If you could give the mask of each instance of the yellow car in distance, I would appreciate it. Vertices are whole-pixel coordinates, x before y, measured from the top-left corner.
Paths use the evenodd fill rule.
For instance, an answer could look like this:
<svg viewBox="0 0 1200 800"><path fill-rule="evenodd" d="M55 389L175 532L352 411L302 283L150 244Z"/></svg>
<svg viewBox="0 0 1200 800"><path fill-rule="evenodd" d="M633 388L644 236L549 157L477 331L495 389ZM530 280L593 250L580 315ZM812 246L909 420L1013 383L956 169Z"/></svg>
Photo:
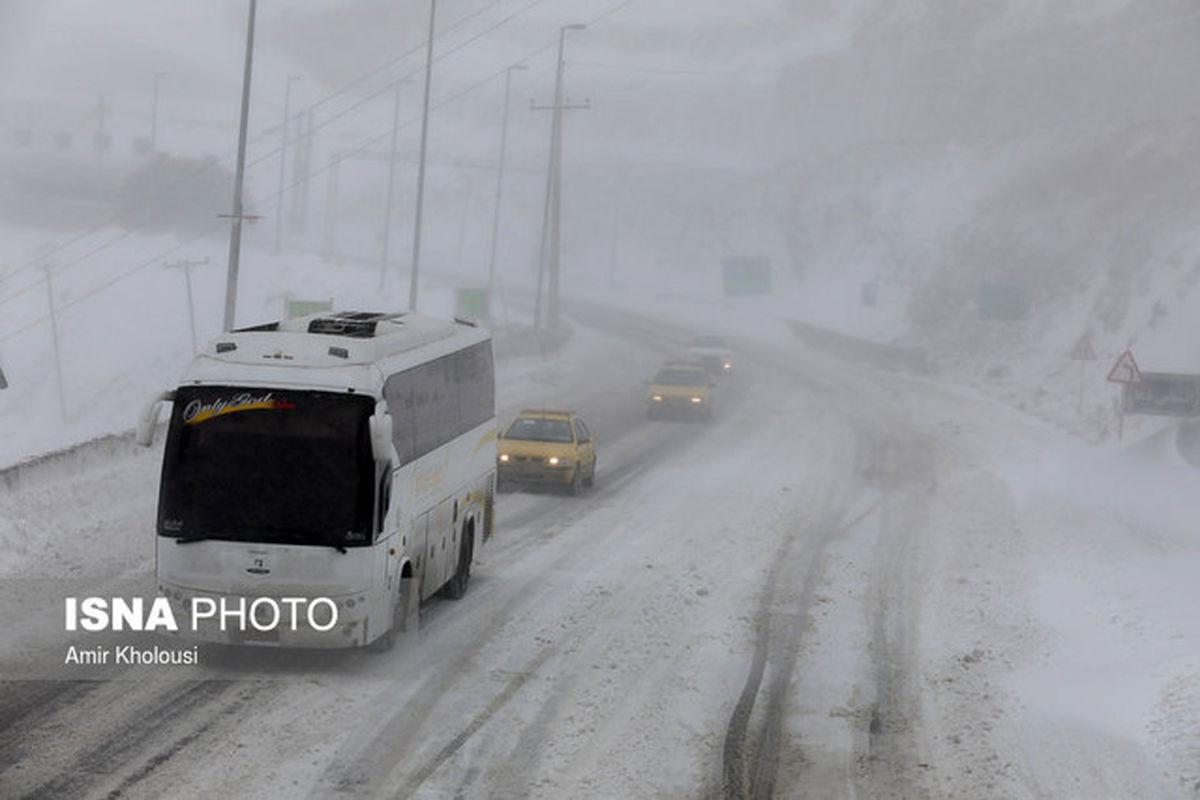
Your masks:
<svg viewBox="0 0 1200 800"><path fill-rule="evenodd" d="M574 495L580 494L584 487L591 487L595 480L597 457L591 435L583 420L573 413L564 411L523 410L498 440L497 486L502 491L516 484L541 484L565 487Z"/></svg>
<svg viewBox="0 0 1200 800"><path fill-rule="evenodd" d="M696 416L711 420L714 409L714 380L703 365L689 362L667 362L662 365L649 385L647 404L647 416L651 419L686 416Z"/></svg>

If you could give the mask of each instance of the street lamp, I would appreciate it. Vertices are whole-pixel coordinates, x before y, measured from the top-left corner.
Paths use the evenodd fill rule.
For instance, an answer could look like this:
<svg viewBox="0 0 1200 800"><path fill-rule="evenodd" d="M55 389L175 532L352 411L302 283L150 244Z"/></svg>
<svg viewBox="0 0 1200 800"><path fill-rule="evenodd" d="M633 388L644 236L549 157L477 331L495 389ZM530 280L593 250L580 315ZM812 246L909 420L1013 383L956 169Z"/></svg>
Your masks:
<svg viewBox="0 0 1200 800"><path fill-rule="evenodd" d="M165 77L166 72L156 72L153 77L153 87L150 134L149 138L150 150L152 154L157 152L158 106L159 108L159 85L161 78Z"/></svg>
<svg viewBox="0 0 1200 800"><path fill-rule="evenodd" d="M384 291L388 266L390 239L390 233L393 204L396 161L398 156L397 147L399 126L400 100L402 87L409 81L406 77L396 81L394 89L393 115L390 147L389 152L388 175L381 253L381 260L379 284L380 292Z"/></svg>
<svg viewBox="0 0 1200 800"><path fill-rule="evenodd" d="M495 292L495 271L503 182L506 158L507 136L511 94L511 81L513 72L528 70L527 64L513 64L505 70L504 104L501 126L501 133L494 208L488 278L488 303L491 308Z"/></svg>
<svg viewBox="0 0 1200 800"><path fill-rule="evenodd" d="M416 198L412 258L408 307L410 311L416 311L418 302L419 271L426 162L434 38L437 0L430 0L429 27L426 55L425 77Z"/></svg>
<svg viewBox="0 0 1200 800"><path fill-rule="evenodd" d="M236 316L236 297L240 263L241 238L243 219L243 192L246 145L247 136L257 0L249 0L244 66L237 155L234 185L232 214L228 215L232 222L226 284L226 290L223 320L223 331L233 330Z"/></svg>

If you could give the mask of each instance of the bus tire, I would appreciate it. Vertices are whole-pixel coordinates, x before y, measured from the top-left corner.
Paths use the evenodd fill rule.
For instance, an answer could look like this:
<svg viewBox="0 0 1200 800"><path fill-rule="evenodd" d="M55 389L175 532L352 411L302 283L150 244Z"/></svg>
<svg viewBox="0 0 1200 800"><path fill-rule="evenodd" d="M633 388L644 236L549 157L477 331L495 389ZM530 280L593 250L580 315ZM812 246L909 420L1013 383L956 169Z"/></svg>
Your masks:
<svg viewBox="0 0 1200 800"><path fill-rule="evenodd" d="M472 558L473 540L473 532L471 528L464 527L458 566L455 574L445 586L445 594L447 598L456 600L464 597L467 592L470 576L470 566Z"/></svg>
<svg viewBox="0 0 1200 800"><path fill-rule="evenodd" d="M416 635L419 625L419 600L416 594L417 582L414 578L406 578L401 580L398 599L393 609L392 624L388 631L368 646L370 652L378 654L391 652L399 641L406 641Z"/></svg>
<svg viewBox="0 0 1200 800"><path fill-rule="evenodd" d="M390 652L395 648L398 634L397 627L400 622L399 602L393 609L393 613L390 627L385 634L374 640L368 647L369 652L376 654L382 654Z"/></svg>

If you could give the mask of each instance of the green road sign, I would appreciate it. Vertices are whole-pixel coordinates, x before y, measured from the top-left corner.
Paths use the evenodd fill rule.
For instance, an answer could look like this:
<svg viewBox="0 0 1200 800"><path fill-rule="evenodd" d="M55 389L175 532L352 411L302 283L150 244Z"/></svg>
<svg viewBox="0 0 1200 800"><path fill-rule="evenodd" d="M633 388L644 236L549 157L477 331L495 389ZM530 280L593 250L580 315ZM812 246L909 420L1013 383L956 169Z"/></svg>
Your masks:
<svg viewBox="0 0 1200 800"><path fill-rule="evenodd" d="M333 309L333 305L332 300L308 300L292 298L286 298L285 303L285 318L291 319L315 313L330 311Z"/></svg>
<svg viewBox="0 0 1200 800"><path fill-rule="evenodd" d="M986 278L981 282L978 297L979 315L985 319L999 321L1019 321L1027 318L1029 311L1029 300L1027 288L1019 277L1010 275Z"/></svg>
<svg viewBox="0 0 1200 800"><path fill-rule="evenodd" d="M478 320L482 321L488 319L489 303L486 289L478 288L456 288L455 316L463 319Z"/></svg>
<svg viewBox="0 0 1200 800"><path fill-rule="evenodd" d="M746 257L727 257L722 261L724 293L730 295L770 294L772 290L771 263L769 258L760 256Z"/></svg>

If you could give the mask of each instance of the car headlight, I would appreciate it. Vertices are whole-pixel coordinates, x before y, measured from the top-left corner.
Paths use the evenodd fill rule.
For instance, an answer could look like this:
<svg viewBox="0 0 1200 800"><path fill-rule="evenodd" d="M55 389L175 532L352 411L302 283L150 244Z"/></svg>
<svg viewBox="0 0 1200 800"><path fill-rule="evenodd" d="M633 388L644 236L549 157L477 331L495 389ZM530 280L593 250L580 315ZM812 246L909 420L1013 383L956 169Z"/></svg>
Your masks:
<svg viewBox="0 0 1200 800"><path fill-rule="evenodd" d="M565 459L561 459L556 456L552 456L547 459L547 463L552 466L556 466L561 463L565 463Z"/></svg>
<svg viewBox="0 0 1200 800"><path fill-rule="evenodd" d="M655 402L661 402L664 400L663 399L662 395L657 395L657 394L652 396L652 400Z"/></svg>
<svg viewBox="0 0 1200 800"><path fill-rule="evenodd" d="M699 396L693 396L690 401L694 404L699 404L702 402L702 398Z"/></svg>
<svg viewBox="0 0 1200 800"><path fill-rule="evenodd" d="M500 454L499 457L499 461L502 462L508 462L509 460L509 455L507 454Z"/></svg>
<svg viewBox="0 0 1200 800"><path fill-rule="evenodd" d="M723 363L723 369L727 370L731 369L732 365L729 361Z"/></svg>

